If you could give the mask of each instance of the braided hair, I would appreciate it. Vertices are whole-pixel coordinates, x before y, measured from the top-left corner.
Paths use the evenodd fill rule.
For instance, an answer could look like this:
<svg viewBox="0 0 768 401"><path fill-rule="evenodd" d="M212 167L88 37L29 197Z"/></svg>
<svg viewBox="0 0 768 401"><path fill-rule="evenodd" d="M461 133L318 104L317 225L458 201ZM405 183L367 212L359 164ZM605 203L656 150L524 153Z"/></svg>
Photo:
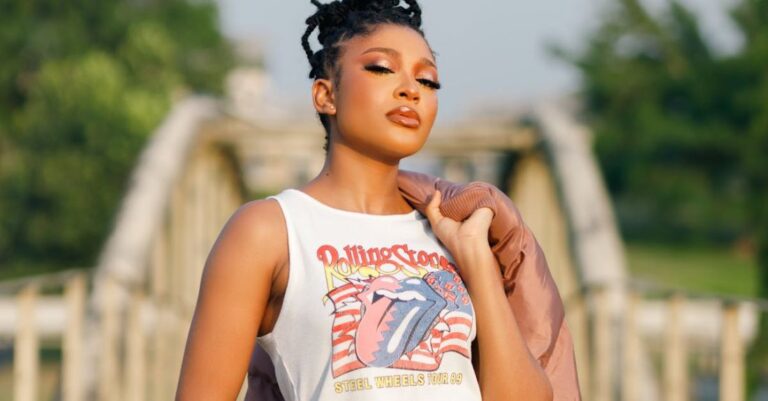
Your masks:
<svg viewBox="0 0 768 401"><path fill-rule="evenodd" d="M318 0L310 0L317 8L316 13L306 19L307 28L301 39L303 48L308 58L310 66L309 78L320 79L329 79L329 74L333 73L333 82L337 88L340 81L341 69L337 64L341 48L341 42L356 36L370 34L377 25L387 23L410 27L423 36L421 14L421 9L416 0L404 0L408 7L400 6L401 0L336 0L329 3L322 3ZM321 113L317 114L325 130L325 144L323 148L327 152L330 133L330 124L328 115ZM314 53L309 45L309 37L316 27L319 31L318 40L323 47Z"/></svg>

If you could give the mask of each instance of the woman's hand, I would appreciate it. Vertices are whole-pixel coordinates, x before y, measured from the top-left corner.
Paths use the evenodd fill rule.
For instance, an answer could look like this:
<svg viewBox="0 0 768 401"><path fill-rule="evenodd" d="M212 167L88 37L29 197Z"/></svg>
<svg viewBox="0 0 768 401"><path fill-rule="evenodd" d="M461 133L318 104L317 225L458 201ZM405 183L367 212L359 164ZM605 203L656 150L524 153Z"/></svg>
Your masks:
<svg viewBox="0 0 768 401"><path fill-rule="evenodd" d="M508 400L519 394L522 400L551 401L553 397L552 386L543 369L529 351L504 291L499 265L488 243L488 232L494 211L485 207L478 208L463 223L444 216L439 209L441 194L436 190L426 209L426 214L436 236L450 252L459 268L459 272L471 296L477 325L477 340L479 353L477 374L483 400ZM509 376L517 379L509 381Z"/></svg>
<svg viewBox="0 0 768 401"><path fill-rule="evenodd" d="M478 208L466 220L459 222L443 215L439 209L442 195L439 190L435 192L426 208L425 213L436 236L452 255L459 267L468 265L464 261L472 259L479 253L491 253L488 241L488 232L493 215L493 211L486 207ZM474 272L468 270L459 272L465 281L469 281Z"/></svg>

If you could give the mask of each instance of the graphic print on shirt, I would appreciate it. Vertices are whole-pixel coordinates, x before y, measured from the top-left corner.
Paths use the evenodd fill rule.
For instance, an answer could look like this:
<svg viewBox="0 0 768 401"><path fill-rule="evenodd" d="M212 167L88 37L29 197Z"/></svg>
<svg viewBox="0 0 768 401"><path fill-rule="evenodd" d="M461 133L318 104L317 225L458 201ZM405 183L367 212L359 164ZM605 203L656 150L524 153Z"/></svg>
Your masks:
<svg viewBox="0 0 768 401"><path fill-rule="evenodd" d="M323 245L317 249L317 256L325 269L328 291L324 299L333 302L332 351L332 373L334 378L364 367L386 367L424 371L432 371L438 368L445 352L454 351L470 359L470 335L474 319L470 298L453 264L444 256L436 252L409 249L404 243L387 247L373 247L366 249L358 245L343 246L343 255L333 245Z"/></svg>

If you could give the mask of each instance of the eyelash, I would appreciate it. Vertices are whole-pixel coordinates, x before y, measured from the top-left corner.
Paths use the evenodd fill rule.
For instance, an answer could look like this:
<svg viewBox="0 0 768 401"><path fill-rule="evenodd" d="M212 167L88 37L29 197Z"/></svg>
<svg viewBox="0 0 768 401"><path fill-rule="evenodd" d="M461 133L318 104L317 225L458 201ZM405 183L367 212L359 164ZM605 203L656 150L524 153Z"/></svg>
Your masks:
<svg viewBox="0 0 768 401"><path fill-rule="evenodd" d="M387 68L376 65L371 65L364 67L368 70L374 73L379 74L389 73L394 72ZM437 90L441 89L441 84L427 79L419 79L418 81L424 85L432 89Z"/></svg>

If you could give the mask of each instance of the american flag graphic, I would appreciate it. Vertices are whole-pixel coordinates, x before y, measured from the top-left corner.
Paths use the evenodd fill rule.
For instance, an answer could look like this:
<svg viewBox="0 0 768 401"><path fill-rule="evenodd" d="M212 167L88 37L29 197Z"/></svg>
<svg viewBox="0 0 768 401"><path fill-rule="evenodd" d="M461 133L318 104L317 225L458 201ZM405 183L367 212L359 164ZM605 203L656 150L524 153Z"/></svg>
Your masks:
<svg viewBox="0 0 768 401"><path fill-rule="evenodd" d="M440 365L444 352L454 351L470 359L470 337L473 324L473 316L469 297L464 286L457 274L446 271L430 272L422 278L407 278L411 282L415 280L422 280L428 284L431 289L446 301L445 305L418 345L404 353L388 367L394 368L428 371L436 370ZM368 366L358 356L355 339L358 334L358 327L365 311L365 306L358 296L372 283L373 278L364 280L348 279L348 282L330 291L327 296L334 304L334 319L332 327L332 372L334 378L349 372Z"/></svg>

